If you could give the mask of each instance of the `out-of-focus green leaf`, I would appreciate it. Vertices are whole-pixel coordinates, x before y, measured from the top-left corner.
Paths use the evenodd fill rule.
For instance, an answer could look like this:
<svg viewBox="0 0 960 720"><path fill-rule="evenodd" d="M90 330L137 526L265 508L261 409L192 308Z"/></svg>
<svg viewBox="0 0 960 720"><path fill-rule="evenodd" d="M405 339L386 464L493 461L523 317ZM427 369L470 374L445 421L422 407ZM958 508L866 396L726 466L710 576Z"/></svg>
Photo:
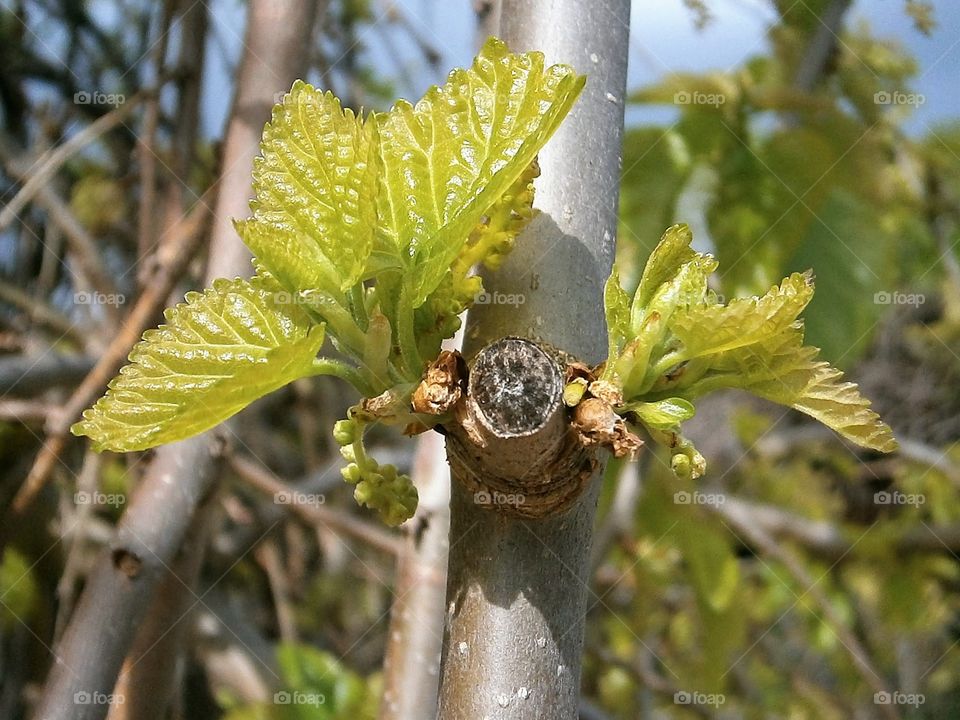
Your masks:
<svg viewBox="0 0 960 720"><path fill-rule="evenodd" d="M26 558L15 549L7 547L0 562L0 620L0 630L7 632L16 624L29 622L37 608L39 593L32 567Z"/></svg>

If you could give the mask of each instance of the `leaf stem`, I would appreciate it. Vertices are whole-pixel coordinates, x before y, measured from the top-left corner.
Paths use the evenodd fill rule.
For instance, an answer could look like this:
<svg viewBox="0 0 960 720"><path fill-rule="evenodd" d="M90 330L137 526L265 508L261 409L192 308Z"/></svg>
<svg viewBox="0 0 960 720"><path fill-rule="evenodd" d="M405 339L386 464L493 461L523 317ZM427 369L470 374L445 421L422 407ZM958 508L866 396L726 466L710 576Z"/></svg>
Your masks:
<svg viewBox="0 0 960 720"><path fill-rule="evenodd" d="M397 314L398 335L397 339L400 347L402 361L407 379L414 381L420 378L423 371L423 360L420 354L414 328L414 309L412 305L410 287L408 282L402 281Z"/></svg>
<svg viewBox="0 0 960 720"><path fill-rule="evenodd" d="M313 375L328 375L338 377L348 382L364 396L372 395L372 390L369 384L363 377L361 372L356 368L344 362L326 357L316 357L312 363Z"/></svg>
<svg viewBox="0 0 960 720"><path fill-rule="evenodd" d="M358 281L350 290L350 301L352 305L354 318L358 326L364 332L368 329L369 321L365 303L365 289L362 281Z"/></svg>

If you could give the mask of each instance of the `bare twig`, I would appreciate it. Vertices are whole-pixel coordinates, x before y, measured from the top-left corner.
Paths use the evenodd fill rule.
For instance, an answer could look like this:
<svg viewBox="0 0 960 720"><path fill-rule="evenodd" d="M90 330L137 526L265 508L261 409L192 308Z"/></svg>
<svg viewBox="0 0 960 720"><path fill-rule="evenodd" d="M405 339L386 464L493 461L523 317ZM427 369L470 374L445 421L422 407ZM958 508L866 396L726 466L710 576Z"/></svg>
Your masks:
<svg viewBox="0 0 960 720"><path fill-rule="evenodd" d="M53 221L63 232L84 276L90 281L94 289L105 295L120 296L119 291L102 261L102 252L95 240L56 192L49 186L43 186L37 190L37 199L45 207ZM115 320L118 313L118 303L106 303L102 305L108 314Z"/></svg>
<svg viewBox="0 0 960 720"><path fill-rule="evenodd" d="M23 310L30 320L44 325L63 336L68 336L72 339L82 343L84 339L79 329L64 315L44 302L3 280L0 280L0 299Z"/></svg>
<svg viewBox="0 0 960 720"><path fill-rule="evenodd" d="M951 480L956 486L960 488L960 470L941 449L913 439L898 437L899 448L898 452L900 456L931 468L941 473Z"/></svg>
<svg viewBox="0 0 960 720"><path fill-rule="evenodd" d="M51 413L55 411L55 405L29 400L20 400L9 399L0 401L0 420L17 422L25 424L42 424Z"/></svg>
<svg viewBox="0 0 960 720"><path fill-rule="evenodd" d="M160 111L159 97L153 96L146 99L142 131L138 134L136 147L139 169L140 190L137 221L138 259L142 261L147 257L150 251L154 234L156 192L157 180L155 147ZM158 39L151 54L157 78L163 74L163 63L166 56L170 25L172 21L175 0L164 0ZM146 284L145 270L149 267L147 263L140 262L138 276L141 286Z"/></svg>
<svg viewBox="0 0 960 720"><path fill-rule="evenodd" d="M173 562L203 498L209 493L216 471L214 459L219 446L215 430L185 441L159 448L143 482L122 519L110 551L101 556L91 574L45 686L34 716L48 720L102 720L107 708L98 704L77 705L73 702L76 692L110 693L142 619L162 579L162 569ZM300 71L313 22L314 2L250 1L245 48L223 161L225 172L217 202L207 279L249 273L249 260L229 222L234 207L245 205L251 191L250 170L263 124L268 117L276 89L287 87ZM236 176L238 166L247 167L242 178ZM161 302L170 292L169 286L161 295ZM256 127L255 134L244 129Z"/></svg>
<svg viewBox="0 0 960 720"><path fill-rule="evenodd" d="M804 93L811 93L827 70L832 55L836 49L842 29L844 17L853 0L832 0L820 14L796 71L793 84L795 89Z"/></svg>
<svg viewBox="0 0 960 720"><path fill-rule="evenodd" d="M86 280L90 282L95 290L106 295L118 295L115 285L103 265L102 256L96 242L49 183L35 189L35 193L39 201L46 209L53 223L63 232L79 265L80 272ZM15 177L30 181L29 169L26 163L13 159L5 144L0 144L0 155L8 172ZM115 304L104 304L108 317L115 321L118 312Z"/></svg>
<svg viewBox="0 0 960 720"><path fill-rule="evenodd" d="M88 356L69 356L49 352L37 357L28 355L0 357L0 396L13 396L27 397L54 387L74 385L90 372L95 363L95 359Z"/></svg>
<svg viewBox="0 0 960 720"><path fill-rule="evenodd" d="M178 684L176 676L183 671L178 665L177 656L197 608L203 604L203 597L193 590L197 585L210 532L211 520L216 509L216 495L206 499L194 517L176 557L161 573L159 585L123 665L112 694L123 701L111 704L107 720L161 720L168 717L168 706Z"/></svg>
<svg viewBox="0 0 960 720"><path fill-rule="evenodd" d="M287 508L307 524L327 526L342 534L346 534L356 538L373 547L392 555L397 555L400 551L399 537L376 526L342 512L333 510L319 504L300 502L296 488L275 478L269 471L253 461L233 453L227 453L227 462L236 473L252 486L272 497L283 496L285 501L280 507Z"/></svg>
<svg viewBox="0 0 960 720"><path fill-rule="evenodd" d="M125 102L99 118L59 146L50 150L32 166L26 174L29 176L20 190L0 212L0 231L9 226L39 191L48 186L61 166L76 153L105 133L120 125L138 104L141 100L154 94L156 90L144 90L131 97Z"/></svg>
<svg viewBox="0 0 960 720"><path fill-rule="evenodd" d="M255 549L255 557L266 574L274 604L279 632L282 642L291 643L296 641L298 636L294 617L294 613L290 599L290 589L282 557L275 539L267 538Z"/></svg>
<svg viewBox="0 0 960 720"><path fill-rule="evenodd" d="M101 554L88 578L76 610L56 651L56 659L33 717L49 720L101 720L107 712L107 705L76 704L75 693L111 693L128 650L149 608L156 589L165 576L187 533L195 513L208 491L215 472L208 437L201 436L170 446L173 452L153 462L118 527L115 536Z"/></svg>
<svg viewBox="0 0 960 720"><path fill-rule="evenodd" d="M69 617L73 610L76 597L78 581L84 569L84 559L88 551L86 528L93 514L94 507L92 502L78 502L76 507L74 520L70 537L65 539L69 547L63 571L57 586L58 607L53 641L58 642ZM98 490L103 457L89 449L85 455L83 465L77 477L76 488L78 496L90 498Z"/></svg>
<svg viewBox="0 0 960 720"><path fill-rule="evenodd" d="M796 542L806 550L826 559L836 561L846 557L854 545L852 538L831 522L803 517L778 507L752 502L726 494L723 503L709 506L710 510L738 525L748 524L768 535L781 541L788 540ZM912 527L891 540L893 551L898 554L923 553L958 555L960 551L960 524Z"/></svg>

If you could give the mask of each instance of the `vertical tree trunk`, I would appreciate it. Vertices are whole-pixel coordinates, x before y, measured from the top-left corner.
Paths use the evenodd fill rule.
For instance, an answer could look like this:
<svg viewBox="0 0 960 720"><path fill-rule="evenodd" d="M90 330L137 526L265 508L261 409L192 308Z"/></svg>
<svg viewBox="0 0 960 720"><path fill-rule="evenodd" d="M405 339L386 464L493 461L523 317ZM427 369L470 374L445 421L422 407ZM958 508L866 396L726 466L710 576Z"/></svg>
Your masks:
<svg viewBox="0 0 960 720"><path fill-rule="evenodd" d="M215 475L216 430L194 438L159 448L110 545L99 558L63 638L34 716L40 720L102 720L109 709L102 701L112 693L122 665L160 583L166 579L198 507L209 491ZM231 216L246 216L251 189L251 171L260 136L277 92L287 89L304 66L316 2L251 0L244 54L226 140L207 279L250 274L249 256L230 224Z"/></svg>
<svg viewBox="0 0 960 720"><path fill-rule="evenodd" d="M542 50L548 62L565 62L588 75L586 90L565 122L540 155L541 177L537 182L537 206L542 212L518 240L503 266L483 280L488 291L523 296L520 306L490 304L476 307L469 313L464 352L468 359L497 338L512 335L545 342L592 364L604 359L606 345L601 290L612 263L616 229L629 23L629 0L504 0L500 9L500 35L515 51ZM453 482L447 600L440 698L441 720L511 719L565 720L577 717L581 658L588 587L587 571L598 487L596 473L584 493L567 513L541 519L521 519L479 506L460 477ZM472 468L454 463L454 474L476 472Z"/></svg>

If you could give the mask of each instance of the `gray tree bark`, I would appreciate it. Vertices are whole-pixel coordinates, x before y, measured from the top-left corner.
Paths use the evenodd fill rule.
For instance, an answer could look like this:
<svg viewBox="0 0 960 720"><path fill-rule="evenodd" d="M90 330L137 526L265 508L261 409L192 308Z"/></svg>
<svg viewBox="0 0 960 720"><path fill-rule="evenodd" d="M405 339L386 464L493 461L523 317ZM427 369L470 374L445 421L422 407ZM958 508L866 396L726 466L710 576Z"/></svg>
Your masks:
<svg viewBox="0 0 960 720"><path fill-rule="evenodd" d="M566 121L540 154L541 177L537 183L537 207L542 211L523 234L499 271L484 276L487 291L524 296L521 306L485 305L471 309L466 330L465 355L469 360L487 345L507 335L543 342L593 365L603 359L607 345L602 307L602 286L611 268L616 230L629 24L629 0L600 0L588 4L574 0L504 0L499 9L500 35L514 51L543 50L548 62L565 62L589 76L585 91ZM453 463L449 570L439 712L441 720L576 718L588 584L587 571L597 498L599 465L581 497L565 513L532 520L480 506L468 488L478 470L467 462ZM531 434L561 432L547 414L527 428ZM501 426L504 446L493 436L488 448L492 454L511 443L509 429ZM544 388L531 378L523 393Z"/></svg>

